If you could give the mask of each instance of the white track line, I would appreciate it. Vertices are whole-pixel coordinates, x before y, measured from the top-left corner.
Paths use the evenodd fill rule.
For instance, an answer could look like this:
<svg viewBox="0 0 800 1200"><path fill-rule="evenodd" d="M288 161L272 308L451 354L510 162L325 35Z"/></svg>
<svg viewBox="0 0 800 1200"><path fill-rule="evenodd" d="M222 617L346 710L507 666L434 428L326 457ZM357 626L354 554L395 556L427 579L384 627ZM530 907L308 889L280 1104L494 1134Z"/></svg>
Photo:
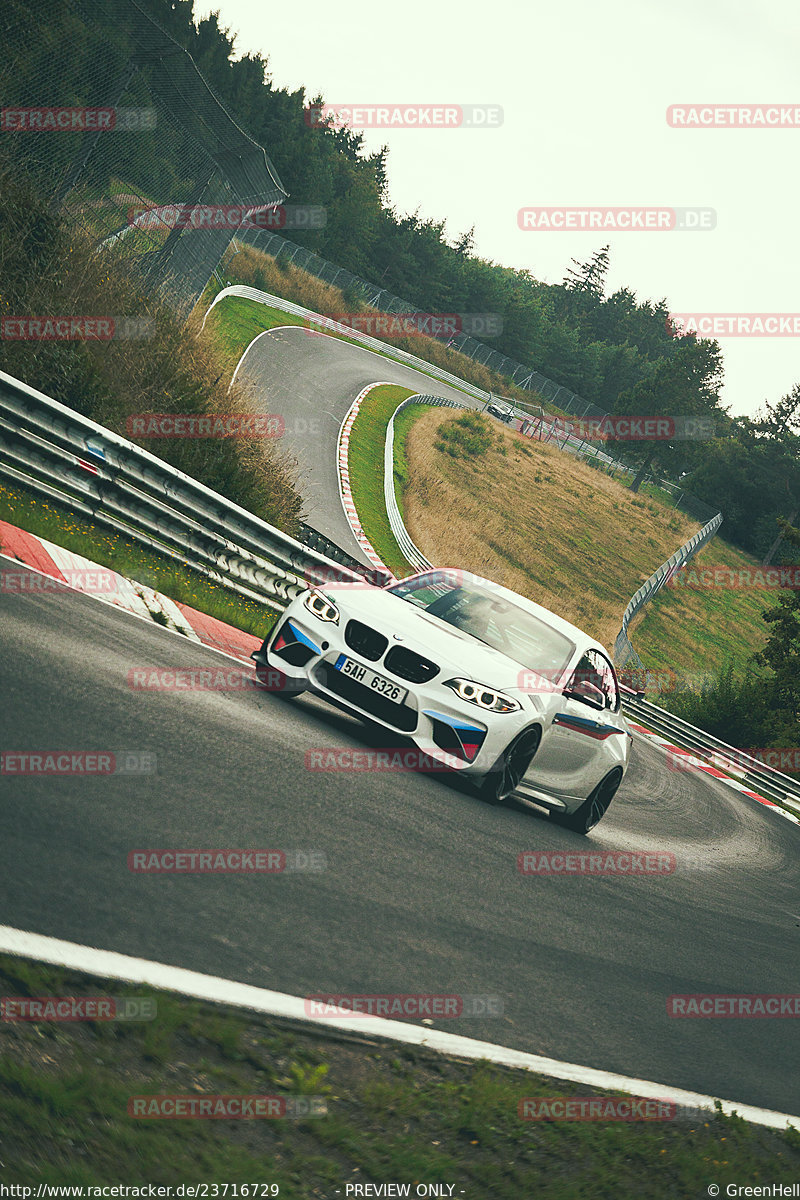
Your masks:
<svg viewBox="0 0 800 1200"><path fill-rule="evenodd" d="M321 1022L310 1019L302 998L110 951L90 947L0 925L0 952L53 964L105 978L143 984L214 1003L225 1004L278 1017L304 1021L319 1028ZM388 1019L364 1016L356 1018L344 1014L324 1021L329 1027L417 1046L461 1059L486 1060L498 1065L540 1073L551 1078L607 1090L621 1091L643 1098L672 1102L680 1108L706 1109L713 1114L715 1097L544 1057L441 1031ZM759 1125L782 1129L790 1125L800 1129L800 1117L721 1099L722 1110Z"/></svg>
<svg viewBox="0 0 800 1200"><path fill-rule="evenodd" d="M183 969L64 941L0 925L0 952L52 963L103 977L144 983L189 996L297 1020L309 1020L303 999ZM344 1016L340 1019L325 1019L332 1027L417 1045L463 1059L485 1059L499 1065L533 1071L549 1077L605 1089L622 1090L641 1097L671 1101L681 1107L703 1108L713 1112L715 1098L592 1068L550 1059L439 1031L380 1018ZM733 1101L721 1100L723 1112L735 1112L752 1123L782 1129L790 1125L800 1129L800 1116L767 1110ZM149 616L112 606L174 637L183 635L157 624ZM204 648L238 663L243 661L211 645ZM0 557L18 567L20 562L0 553ZM109 603L102 595L92 593L92 598ZM79 589L63 583L64 588L79 594ZM43 573L25 563L26 569Z"/></svg>

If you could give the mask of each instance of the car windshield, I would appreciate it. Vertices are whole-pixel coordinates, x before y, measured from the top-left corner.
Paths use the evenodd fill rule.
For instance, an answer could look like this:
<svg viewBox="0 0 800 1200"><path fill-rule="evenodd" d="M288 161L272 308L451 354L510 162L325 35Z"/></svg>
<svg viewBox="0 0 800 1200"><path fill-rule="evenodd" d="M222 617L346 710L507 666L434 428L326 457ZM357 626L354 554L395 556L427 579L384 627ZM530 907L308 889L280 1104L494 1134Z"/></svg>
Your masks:
<svg viewBox="0 0 800 1200"><path fill-rule="evenodd" d="M442 570L431 572L391 587L387 590L444 622L469 634L506 655L530 670L551 677L562 673L572 657L575 647L571 640L487 585L468 579L463 572Z"/></svg>

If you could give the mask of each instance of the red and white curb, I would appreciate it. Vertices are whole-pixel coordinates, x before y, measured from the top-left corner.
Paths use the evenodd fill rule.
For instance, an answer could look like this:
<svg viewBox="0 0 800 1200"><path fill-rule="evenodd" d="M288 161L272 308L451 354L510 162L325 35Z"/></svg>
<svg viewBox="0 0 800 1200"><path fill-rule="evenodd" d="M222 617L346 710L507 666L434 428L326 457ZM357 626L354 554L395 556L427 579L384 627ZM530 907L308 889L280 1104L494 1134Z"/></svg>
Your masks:
<svg viewBox="0 0 800 1200"><path fill-rule="evenodd" d="M205 645L250 665L250 653L261 646L262 640L157 591L0 519L0 555L32 569L38 576L52 579L57 586L92 595L97 599L145 619L162 618L160 623L196 643ZM800 818L773 801L752 790L749 786L635 722L629 721L630 729L678 757L687 770L708 774L798 825ZM23 577L27 574L14 567L0 569L0 592L45 592L48 588ZM388 572L384 563L375 555L375 565ZM374 387L379 384L372 384L361 393L357 403Z"/></svg>
<svg viewBox="0 0 800 1200"><path fill-rule="evenodd" d="M390 576L392 580L396 578L393 573L380 558L365 534L359 520L351 489L349 473L349 442L352 426L360 410L362 402L372 389L381 386L393 386L383 381L367 385L357 396L344 418L340 427L337 443L338 478L340 498L346 518L357 541L365 554L373 565Z"/></svg>
<svg viewBox="0 0 800 1200"><path fill-rule="evenodd" d="M638 723L629 720L628 724L631 730L653 742L669 753L679 757L675 769L708 774L738 791L773 810L794 823L800 826L800 819L777 803L752 790L749 786L698 757L690 751L677 746Z"/></svg>
<svg viewBox="0 0 800 1200"><path fill-rule="evenodd" d="M144 585L6 522L0 519L0 552L10 561L16 560L20 566L3 567L0 573L0 591L31 594L52 591L43 579L53 580L56 588L64 588L92 595L97 599L142 618L157 619L168 628L183 635L190 641L208 646L250 664L250 652L260 647L262 640ZM30 567L40 578L40 583L28 572L20 567Z"/></svg>
<svg viewBox="0 0 800 1200"><path fill-rule="evenodd" d="M745 1121L775 1129L800 1128L800 1116L770 1110L581 1065L569 1063L411 1023L364 1015L358 1019L358 1032L370 1037L414 1045L461 1059L490 1062L513 1069L530 1071L555 1079L610 1091L620 1091L642 1098L674 1104L678 1110L691 1108L693 1119L697 1119L696 1110L706 1110L713 1116L717 1098L724 1114L736 1113ZM0 925L0 952L44 962L103 978L146 985L208 1002L228 1005L285 1019L303 1021L308 1025L320 1025L309 1018L304 998L164 964ZM328 1028L355 1031L351 1012L341 1008L324 1020Z"/></svg>

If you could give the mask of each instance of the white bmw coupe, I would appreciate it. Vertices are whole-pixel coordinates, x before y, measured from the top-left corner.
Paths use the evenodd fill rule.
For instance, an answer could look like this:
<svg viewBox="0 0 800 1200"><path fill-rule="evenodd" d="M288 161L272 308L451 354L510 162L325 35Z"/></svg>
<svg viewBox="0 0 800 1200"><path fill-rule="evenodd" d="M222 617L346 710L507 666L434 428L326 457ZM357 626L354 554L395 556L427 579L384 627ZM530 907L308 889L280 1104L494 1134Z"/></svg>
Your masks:
<svg viewBox="0 0 800 1200"><path fill-rule="evenodd" d="M363 583L342 583L306 590L289 605L258 652L253 653L258 678L265 683L268 676L285 678L283 690L294 696L308 689L345 710L409 738L430 760L469 776L486 802L498 804L515 792L546 808L557 822L585 835L605 814L626 772L632 738L620 705L620 685L606 650L580 629L512 591L464 571L446 568L424 572L383 588Z"/></svg>

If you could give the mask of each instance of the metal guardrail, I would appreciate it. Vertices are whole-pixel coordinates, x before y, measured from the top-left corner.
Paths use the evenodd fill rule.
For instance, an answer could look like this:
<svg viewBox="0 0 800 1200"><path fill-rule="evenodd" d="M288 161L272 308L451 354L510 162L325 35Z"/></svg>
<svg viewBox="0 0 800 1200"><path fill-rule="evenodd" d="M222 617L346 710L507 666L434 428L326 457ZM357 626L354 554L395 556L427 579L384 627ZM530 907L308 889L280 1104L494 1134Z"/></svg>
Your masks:
<svg viewBox="0 0 800 1200"><path fill-rule="evenodd" d="M541 405L533 404L533 413L522 402L481 390L468 382L447 372L433 364L392 346L388 343L358 332L348 326L279 297L245 285L231 285L221 290L210 305L203 319L203 327L209 313L218 302L228 296L238 296L271 306L304 319L310 328L340 333L366 347L449 384L480 402L484 409L492 399L500 399L514 407L515 417L523 422L530 421L535 425L540 417L548 426L559 418L546 418ZM713 508L685 492L679 485L649 474L644 481L672 495L678 495L674 505L694 520L705 523L713 512ZM570 435L561 440L555 439L559 449L567 450L587 458L594 458L613 468L613 475L620 471L635 475L635 469L613 459L584 439ZM592 415L609 416L601 410L596 409ZM241 364L241 359L234 373L234 380ZM587 405L582 414L590 408L595 406Z"/></svg>
<svg viewBox="0 0 800 1200"><path fill-rule="evenodd" d="M800 817L800 782L782 773L645 700L633 698L622 700L626 714L637 718L655 732L671 739L677 746L690 750L697 757L728 773L777 802L791 813ZM393 462L394 420L398 413L410 404L423 404L458 407L456 403L442 398L420 394L408 398L398 406L387 427L384 464L384 489L386 508L393 534L407 560L421 570L434 567L414 544L403 523L394 492L394 466ZM633 598L623 619L623 631L633 656L637 657L627 637L627 623L634 612L650 599L676 570L686 562L716 531L722 519L720 514L662 566ZM634 602L652 582L654 586L633 610Z"/></svg>
<svg viewBox="0 0 800 1200"><path fill-rule="evenodd" d="M699 758L739 779L783 806L800 818L800 782L767 765L751 755L737 749L644 699L622 700L626 715L634 717L657 733L674 741L677 746L689 750Z"/></svg>
<svg viewBox="0 0 800 1200"><path fill-rule="evenodd" d="M407 313L415 310L414 304L397 296L380 286L363 279L321 257L312 251L272 231L243 229L239 234L239 240L254 246L282 263L290 262L333 286L358 292L370 307L389 313ZM540 373L465 333L460 332L448 337L447 345L481 365L508 378L521 389L537 392L548 402L575 416L602 418L607 415L604 410Z"/></svg>
<svg viewBox="0 0 800 1200"><path fill-rule="evenodd" d="M634 649L628 635L629 624L634 615L651 600L678 570L687 563L700 548L714 536L722 522L723 516L719 513L681 547L647 579L631 599L623 615L621 629L616 639L614 649L614 660L616 665L625 666L632 660L637 667L642 665L640 658Z"/></svg>
<svg viewBox="0 0 800 1200"><path fill-rule="evenodd" d="M206 311L201 328L204 326L209 314L220 301L230 296L253 300L304 319L308 328L318 332L328 331L343 335L373 351L381 354L438 379L484 403L489 401L490 394L428 362L395 347L388 343L359 332L346 325L275 295L244 285L232 285L221 290Z"/></svg>
<svg viewBox="0 0 800 1200"><path fill-rule="evenodd" d="M355 582L364 576L309 548L137 446L7 374L0 372L0 475L69 506L74 511L177 560L246 598L282 608L311 583L338 579ZM746 761L745 781L800 815L800 784L721 742L644 700L627 700L626 711L704 758L732 759L734 766ZM454 402L420 395L412 401L458 407Z"/></svg>
<svg viewBox="0 0 800 1200"><path fill-rule="evenodd" d="M74 511L186 565L248 599L282 608L311 584L328 580L357 581L364 575L304 545L141 448L12 377L0 371L0 475L69 506Z"/></svg>
<svg viewBox="0 0 800 1200"><path fill-rule="evenodd" d="M432 395L418 394L408 398L400 403L393 414L387 426L384 456L384 500L390 527L395 540L407 561L420 570L430 569L434 566L415 545L405 526L397 503L394 486L394 421L399 412L411 404L424 404L432 406L458 408L463 406L454 401Z"/></svg>
<svg viewBox="0 0 800 1200"><path fill-rule="evenodd" d="M312 527L300 522L300 533L298 539L304 547L308 547L322 555L336 562L345 566L354 573L362 575L368 568L324 535Z"/></svg>

